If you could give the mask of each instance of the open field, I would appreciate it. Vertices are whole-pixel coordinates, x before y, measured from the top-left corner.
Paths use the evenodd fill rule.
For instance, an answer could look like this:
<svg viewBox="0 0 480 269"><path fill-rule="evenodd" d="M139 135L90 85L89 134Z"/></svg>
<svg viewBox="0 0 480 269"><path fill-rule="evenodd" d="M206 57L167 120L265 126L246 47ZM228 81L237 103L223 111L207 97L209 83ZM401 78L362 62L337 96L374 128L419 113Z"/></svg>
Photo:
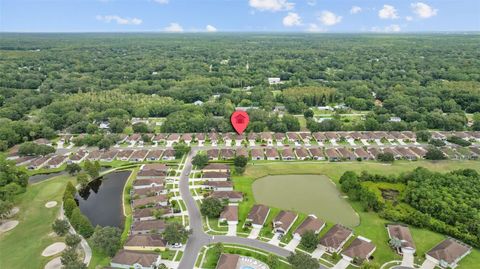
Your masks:
<svg viewBox="0 0 480 269"><path fill-rule="evenodd" d="M61 201L64 189L68 181L72 181L75 179L67 175L63 175L40 183L28 186L26 193L19 196L17 205L21 209L16 218L20 221L19 225L11 231L4 234L0 235L0 268L7 268L11 269L20 268L43 268L46 263L55 257L42 257L41 254L44 248L55 242L63 241L63 239L51 234L53 232L51 226L59 213ZM45 203L54 200L58 202L57 206L49 209L45 207Z"/></svg>

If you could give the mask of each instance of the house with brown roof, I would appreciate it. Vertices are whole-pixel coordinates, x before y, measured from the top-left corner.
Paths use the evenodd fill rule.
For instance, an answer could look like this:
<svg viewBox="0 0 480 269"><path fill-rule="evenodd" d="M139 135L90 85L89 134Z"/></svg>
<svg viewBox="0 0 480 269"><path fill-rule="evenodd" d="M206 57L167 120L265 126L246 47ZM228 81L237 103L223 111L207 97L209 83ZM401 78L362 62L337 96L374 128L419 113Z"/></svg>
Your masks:
<svg viewBox="0 0 480 269"><path fill-rule="evenodd" d="M295 213L296 212L283 210L274 218L273 223L273 231L276 233L282 234L282 235L287 233L298 217L299 216Z"/></svg>
<svg viewBox="0 0 480 269"><path fill-rule="evenodd" d="M157 144L160 143L165 143L166 141L166 139L167 135L163 133L160 133L156 135L152 138L152 142L157 143Z"/></svg>
<svg viewBox="0 0 480 269"><path fill-rule="evenodd" d="M323 246L328 252L333 253L338 253L349 239L349 238L353 236L353 231L345 226L339 224L335 224L327 233L320 238L319 245Z"/></svg>
<svg viewBox="0 0 480 269"><path fill-rule="evenodd" d="M357 260L361 261L368 260L376 249L376 246L368 239L360 236L356 238L352 241L352 242L341 254L344 259L350 262L354 261L354 259Z"/></svg>
<svg viewBox="0 0 480 269"><path fill-rule="evenodd" d="M270 212L270 208L264 205L258 204L257 204L252 207L245 221L245 223L251 224L254 227L259 228L263 227L264 224Z"/></svg>
<svg viewBox="0 0 480 269"><path fill-rule="evenodd" d="M257 139L258 138L258 134L253 132L249 132L251 133L248 133L247 138L248 141L251 146L254 146Z"/></svg>
<svg viewBox="0 0 480 269"><path fill-rule="evenodd" d="M48 155L44 156L41 156L34 159L30 161L30 162L28 165L28 169L33 170L39 169L40 168L44 166L51 157L52 159L52 155Z"/></svg>
<svg viewBox="0 0 480 269"><path fill-rule="evenodd" d="M118 251L112 259L110 263L111 267L116 268L122 268L129 269L127 268L144 269L148 269L157 268L160 264L161 260L161 256L157 254L144 252L132 251L122 249Z"/></svg>
<svg viewBox="0 0 480 269"><path fill-rule="evenodd" d="M205 144L205 139L206 137L204 133L198 133L196 134L195 135L195 139L201 146L204 142Z"/></svg>
<svg viewBox="0 0 480 269"><path fill-rule="evenodd" d="M157 211L161 212L161 217L167 217L172 215L173 211L171 207L169 206L164 206L166 207L160 206L155 206L157 207L152 207L135 209L133 212L133 220L136 221L154 220L158 218L155 216L156 212Z"/></svg>
<svg viewBox="0 0 480 269"><path fill-rule="evenodd" d="M470 253L472 249L470 246L464 243L453 238L448 238L443 241L434 247L426 253L426 259L443 268L456 268L461 259L462 259Z"/></svg>
<svg viewBox="0 0 480 269"><path fill-rule="evenodd" d="M238 205L228 205L224 207L223 211L222 211L218 220L220 222L226 222L230 225L238 224Z"/></svg>
<svg viewBox="0 0 480 269"><path fill-rule="evenodd" d="M293 237L299 240L301 240L302 235L306 232L308 231L312 231L316 234L318 234L325 226L325 222L319 219L314 215L309 215L297 228L293 233Z"/></svg>
<svg viewBox="0 0 480 269"><path fill-rule="evenodd" d="M236 269L240 258L240 256L236 254L230 254L222 253L217 263L216 268L217 269Z"/></svg>
<svg viewBox="0 0 480 269"><path fill-rule="evenodd" d="M401 153L402 158L408 160L417 160L417 155L408 149L409 148L403 147L395 147L395 149L400 155Z"/></svg>
<svg viewBox="0 0 480 269"><path fill-rule="evenodd" d="M72 155L70 157L69 161L66 161L70 163L75 163L77 164L82 162L83 161L84 161L88 154L88 152L84 150L81 149Z"/></svg>
<svg viewBox="0 0 480 269"><path fill-rule="evenodd" d="M218 149L210 149L206 151L206 154L209 160L218 160L218 158L220 150Z"/></svg>
<svg viewBox="0 0 480 269"><path fill-rule="evenodd" d="M351 161L356 160L356 158L355 154L348 149L347 148L339 147L341 148L337 148L337 150L341 155L343 160L347 160Z"/></svg>
<svg viewBox="0 0 480 269"><path fill-rule="evenodd" d="M228 200L228 202L235 203L241 202L243 199L243 195L241 192L235 191L213 191L210 195L210 197L215 198L222 200Z"/></svg>
<svg viewBox="0 0 480 269"><path fill-rule="evenodd" d="M162 160L171 161L171 160L175 160L175 150L171 149L166 149L163 154L162 156Z"/></svg>
<svg viewBox="0 0 480 269"><path fill-rule="evenodd" d="M179 143L180 141L180 134L177 133L173 133L171 134L166 138L167 144L172 145L174 143Z"/></svg>
<svg viewBox="0 0 480 269"><path fill-rule="evenodd" d="M275 140L277 143L278 145L279 141L281 143L283 143L283 142L286 138L286 137L285 133L275 133L274 136Z"/></svg>
<svg viewBox="0 0 480 269"><path fill-rule="evenodd" d="M372 155L374 159L377 159L379 154L382 152L377 148L368 148L368 150L367 150L370 154L371 155Z"/></svg>
<svg viewBox="0 0 480 269"><path fill-rule="evenodd" d="M108 150L103 153L100 157L100 160L104 162L112 162L114 160L118 153L118 150L112 149L113 150Z"/></svg>
<svg viewBox="0 0 480 269"><path fill-rule="evenodd" d="M141 134L137 133L131 135L126 139L126 143L127 142L133 145L134 144L140 141L141 137Z"/></svg>
<svg viewBox="0 0 480 269"><path fill-rule="evenodd" d="M131 229L131 235L146 234L154 233L158 234L162 233L164 230L166 225L164 221L162 220L149 220L145 221L139 221L133 222Z"/></svg>
<svg viewBox="0 0 480 269"><path fill-rule="evenodd" d="M136 178L139 179L147 179L158 178L162 179L166 176L168 171L168 167L166 164L160 163L154 163L150 164L146 164L142 165L138 173Z"/></svg>
<svg viewBox="0 0 480 269"><path fill-rule="evenodd" d="M325 160L325 156L322 148L309 148L310 155L311 155L313 160Z"/></svg>
<svg viewBox="0 0 480 269"><path fill-rule="evenodd" d="M127 161L128 161L130 157L133 153L135 151L131 150L127 149L128 150L123 150L119 152L118 153L116 157L118 160ZM92 154L89 154L89 159L91 155Z"/></svg>
<svg viewBox="0 0 480 269"><path fill-rule="evenodd" d="M280 158L280 157L277 150L274 148L266 148L265 153L265 154L267 158L267 160L279 160Z"/></svg>
<svg viewBox="0 0 480 269"><path fill-rule="evenodd" d="M294 160L295 158L295 156L291 148L283 148L281 152L282 160Z"/></svg>
<svg viewBox="0 0 480 269"><path fill-rule="evenodd" d="M167 206L168 204L168 196L164 194L159 194L161 195L150 196L143 198L136 199L132 200L132 207L135 208L148 207L163 206Z"/></svg>
<svg viewBox="0 0 480 269"><path fill-rule="evenodd" d="M248 150L246 148L242 147L238 148L236 150L236 156L243 156L248 158L249 157Z"/></svg>
<svg viewBox="0 0 480 269"><path fill-rule="evenodd" d="M202 174L202 178L203 180L212 181L227 181L230 177L230 173L228 172L205 172Z"/></svg>
<svg viewBox="0 0 480 269"><path fill-rule="evenodd" d="M254 160L263 160L265 159L263 149L259 148L255 148L251 150L251 159Z"/></svg>
<svg viewBox="0 0 480 269"><path fill-rule="evenodd" d="M331 142L332 144L336 143L339 139L339 137L336 132L325 132L324 134L327 140Z"/></svg>
<svg viewBox="0 0 480 269"><path fill-rule="evenodd" d="M95 151L91 151L88 155L87 159L91 161L96 161L100 160L101 155L105 152L102 150L93 150Z"/></svg>
<svg viewBox="0 0 480 269"><path fill-rule="evenodd" d="M235 137L235 145L237 146L241 146L243 141L245 140L245 134L237 134Z"/></svg>
<svg viewBox="0 0 480 269"><path fill-rule="evenodd" d="M263 132L260 134L260 138L263 143L267 143L267 145L272 145L273 143L273 138L272 133L268 132Z"/></svg>
<svg viewBox="0 0 480 269"><path fill-rule="evenodd" d="M229 181L206 181L203 183L203 187L208 190L219 191L233 191L233 182Z"/></svg>
<svg viewBox="0 0 480 269"><path fill-rule="evenodd" d="M46 168L53 169L58 168L61 166L68 160L68 156L58 155L57 155L48 160L48 162L43 166Z"/></svg>
<svg viewBox="0 0 480 269"><path fill-rule="evenodd" d="M295 154L297 158L297 159L301 160L305 160L310 158L310 156L307 149L302 147L297 147L299 148L295 148Z"/></svg>
<svg viewBox="0 0 480 269"><path fill-rule="evenodd" d="M397 161L398 160L402 159L402 155L397 151L394 148L388 147L382 149L383 153L391 153L394 157Z"/></svg>
<svg viewBox="0 0 480 269"><path fill-rule="evenodd" d="M216 146L218 144L219 136L217 133L213 132L208 134L208 138L213 146Z"/></svg>
<svg viewBox="0 0 480 269"><path fill-rule="evenodd" d="M298 137L297 133L291 132L287 132L286 135L288 139L288 141L293 142L300 142L300 138Z"/></svg>
<svg viewBox="0 0 480 269"><path fill-rule="evenodd" d="M157 187L163 187L165 182L164 178L152 178L138 179L138 178L133 181L132 185L134 189L154 188Z"/></svg>
<svg viewBox="0 0 480 269"><path fill-rule="evenodd" d="M312 137L311 133L304 132L300 132L299 134L298 132L298 135L303 142L303 143L308 145L309 143L310 145L310 139L311 141Z"/></svg>
<svg viewBox="0 0 480 269"><path fill-rule="evenodd" d="M140 162L144 161L148 153L148 150L142 149L143 150L138 150L134 151L134 153L130 156L129 161L132 162Z"/></svg>
<svg viewBox="0 0 480 269"><path fill-rule="evenodd" d="M230 170L230 168L228 164L218 163L208 163L202 170L202 172L229 172Z"/></svg>
<svg viewBox="0 0 480 269"><path fill-rule="evenodd" d="M342 157L337 151L335 148L326 148L325 153L329 161L336 162L334 161L339 161L343 158Z"/></svg>
<svg viewBox="0 0 480 269"><path fill-rule="evenodd" d="M235 153L233 149L229 149L224 148L220 149L220 157L222 160L226 160L233 159L235 157Z"/></svg>
<svg viewBox="0 0 480 269"><path fill-rule="evenodd" d="M146 160L149 161L156 161L160 160L163 153L163 150L157 149L152 149L154 150L150 150L146 156Z"/></svg>
<svg viewBox="0 0 480 269"><path fill-rule="evenodd" d="M136 189L132 188L131 192L131 196L135 199L164 194L168 193L164 186L157 186L159 187L144 188Z"/></svg>
<svg viewBox="0 0 480 269"><path fill-rule="evenodd" d="M235 138L235 134L233 133L224 133L223 135L223 139L226 145L229 146L230 146Z"/></svg>
<svg viewBox="0 0 480 269"><path fill-rule="evenodd" d="M318 143L323 143L327 141L325 140L328 140L324 134L324 133L319 132L315 132L312 134L314 138Z"/></svg>
<svg viewBox="0 0 480 269"><path fill-rule="evenodd" d="M181 136L181 141L185 141L184 142L189 145L192 142L193 138L192 134L188 133L186 133Z"/></svg>
<svg viewBox="0 0 480 269"><path fill-rule="evenodd" d="M362 160L372 160L373 158L367 151L362 148L355 148L354 150L354 154L359 158Z"/></svg>
<svg viewBox="0 0 480 269"><path fill-rule="evenodd" d="M146 234L144 235L130 235L123 246L123 249L127 250L136 251L154 251L156 250L165 251L167 242L163 239L161 235L155 234Z"/></svg>
<svg viewBox="0 0 480 269"><path fill-rule="evenodd" d="M401 254L405 253L414 254L416 250L415 243L414 245L413 238L408 227L408 226L400 224L388 224L387 227L388 237L389 235L390 240L397 240L400 242L400 246L396 248L397 253Z"/></svg>

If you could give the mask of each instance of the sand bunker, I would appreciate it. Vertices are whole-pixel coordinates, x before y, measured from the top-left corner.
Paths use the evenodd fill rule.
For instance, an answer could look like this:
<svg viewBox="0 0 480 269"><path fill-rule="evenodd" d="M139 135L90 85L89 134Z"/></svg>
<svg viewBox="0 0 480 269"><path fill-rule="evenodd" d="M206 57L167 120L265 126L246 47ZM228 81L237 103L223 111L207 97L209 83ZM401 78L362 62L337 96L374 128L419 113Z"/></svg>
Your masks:
<svg viewBox="0 0 480 269"><path fill-rule="evenodd" d="M61 258L60 257L56 257L58 258L55 258L50 261L46 264L44 268L47 269L60 269L62 266L61 262Z"/></svg>
<svg viewBox="0 0 480 269"><path fill-rule="evenodd" d="M50 201L46 203L45 206L45 207L50 208L54 207L58 204L57 203L56 201Z"/></svg>
<svg viewBox="0 0 480 269"><path fill-rule="evenodd" d="M14 220L9 220L11 221L7 221L1 224L0 225L0 233L3 233L11 230L17 226L19 222L20 221Z"/></svg>
<svg viewBox="0 0 480 269"><path fill-rule="evenodd" d="M61 252L66 248L66 244L62 242L56 242L47 247L42 253L42 256L46 257L55 255Z"/></svg>

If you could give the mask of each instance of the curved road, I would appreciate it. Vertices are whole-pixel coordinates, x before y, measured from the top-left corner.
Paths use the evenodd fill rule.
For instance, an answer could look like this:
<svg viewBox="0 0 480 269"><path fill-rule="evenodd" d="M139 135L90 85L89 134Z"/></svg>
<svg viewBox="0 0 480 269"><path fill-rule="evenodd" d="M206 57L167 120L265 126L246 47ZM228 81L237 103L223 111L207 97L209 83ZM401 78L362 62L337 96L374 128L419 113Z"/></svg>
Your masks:
<svg viewBox="0 0 480 269"><path fill-rule="evenodd" d="M201 249L208 244L218 242L244 245L273 253L282 257L286 257L290 255L291 252L282 248L262 241L240 237L228 236L213 236L209 235L204 232L201 214L196 202L191 195L189 188L189 175L192 169L191 161L197 150L193 148L185 160L185 164L180 177L179 187L181 196L186 205L188 211L190 227L192 233L188 240L181 260L179 266L180 269L187 269L194 268L197 257Z"/></svg>

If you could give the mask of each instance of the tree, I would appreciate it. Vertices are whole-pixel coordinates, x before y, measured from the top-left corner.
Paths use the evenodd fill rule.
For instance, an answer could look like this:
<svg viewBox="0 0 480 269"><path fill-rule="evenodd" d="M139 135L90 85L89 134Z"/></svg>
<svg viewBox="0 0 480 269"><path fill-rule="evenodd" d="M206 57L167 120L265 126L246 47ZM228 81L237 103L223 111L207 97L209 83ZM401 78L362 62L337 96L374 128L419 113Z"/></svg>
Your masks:
<svg viewBox="0 0 480 269"><path fill-rule="evenodd" d="M97 147L98 145L99 149L103 149L107 150L116 143L113 140L113 139L107 137L103 137L97 144Z"/></svg>
<svg viewBox="0 0 480 269"><path fill-rule="evenodd" d="M68 231L70 226L69 225L67 220L56 219L52 226L53 231L59 236L64 236Z"/></svg>
<svg viewBox="0 0 480 269"><path fill-rule="evenodd" d="M431 138L431 133L429 131L425 130L420 130L422 131L417 131L416 133L416 137L418 141L425 142L429 141Z"/></svg>
<svg viewBox="0 0 480 269"><path fill-rule="evenodd" d="M309 251L313 251L317 246L319 242L319 240L317 236L314 231L310 230L308 230L302 235L300 243L305 249Z"/></svg>
<svg viewBox="0 0 480 269"><path fill-rule="evenodd" d="M432 160L442 160L446 159L446 157L444 153L439 149L435 147L429 147L425 155L425 159Z"/></svg>
<svg viewBox="0 0 480 269"><path fill-rule="evenodd" d="M192 160L192 164L196 166L201 169L201 168L205 167L209 160L208 156L204 153L202 153L194 156Z"/></svg>
<svg viewBox="0 0 480 269"><path fill-rule="evenodd" d="M92 161L86 160L84 164L84 168L88 175L93 179L97 178L99 176L99 172L101 168L101 167L98 161L93 162L95 163L90 162Z"/></svg>
<svg viewBox="0 0 480 269"><path fill-rule="evenodd" d="M237 167L242 167L242 168L246 167L246 166L248 162L248 158L242 155L238 155L240 156L236 156L234 160L234 165Z"/></svg>
<svg viewBox="0 0 480 269"><path fill-rule="evenodd" d="M378 269L380 268L380 264L379 266L378 264L374 262L364 261L361 266L360 269Z"/></svg>
<svg viewBox="0 0 480 269"><path fill-rule="evenodd" d="M61 259L61 264L64 266L61 268L70 269L86 269L87 267L79 258L77 251L73 248L69 248L62 252Z"/></svg>
<svg viewBox="0 0 480 269"><path fill-rule="evenodd" d="M165 231L163 232L163 236L165 240L166 240L168 244L182 243L186 241L187 240L190 233L187 231L183 225L177 222L171 222L165 227Z"/></svg>
<svg viewBox="0 0 480 269"><path fill-rule="evenodd" d="M77 208L77 205L74 199L72 198L70 198L65 201L64 202L63 209L64 207L65 214L69 219L74 209Z"/></svg>
<svg viewBox="0 0 480 269"><path fill-rule="evenodd" d="M304 117L307 118L313 118L314 114L313 110L309 109L308 109L304 111Z"/></svg>
<svg viewBox="0 0 480 269"><path fill-rule="evenodd" d="M121 232L118 228L114 227L103 227L97 226L92 236L91 240L94 246L102 250L103 252L111 257L113 257L121 245Z"/></svg>
<svg viewBox="0 0 480 269"><path fill-rule="evenodd" d="M72 164L67 164L66 169L65 169L70 175L74 175L81 171L81 169L80 165L75 163L70 163Z"/></svg>
<svg viewBox="0 0 480 269"><path fill-rule="evenodd" d="M224 252L224 248L223 244L219 242L220 243L217 243L213 246L212 251L213 260L218 260L223 252Z"/></svg>
<svg viewBox="0 0 480 269"><path fill-rule="evenodd" d="M178 143L173 146L173 147L175 151L175 158L178 159L179 159L186 154L188 154L190 152L191 148L187 145L183 143Z"/></svg>
<svg viewBox="0 0 480 269"><path fill-rule="evenodd" d="M82 188L85 188L89 182L89 178L87 174L82 172L83 173L79 173L76 178L78 183L80 184Z"/></svg>
<svg viewBox="0 0 480 269"><path fill-rule="evenodd" d="M149 131L148 125L146 123L140 122L132 125L132 128L135 133L148 133Z"/></svg>
<svg viewBox="0 0 480 269"><path fill-rule="evenodd" d="M110 122L109 127L112 133L122 133L124 129L125 129L127 125L126 125L125 121L119 118L114 118L110 120Z"/></svg>
<svg viewBox="0 0 480 269"><path fill-rule="evenodd" d="M207 197L209 198L204 199L202 204L201 205L201 213L206 216L213 218L218 218L223 210L223 206L224 207L219 199L211 197Z"/></svg>
<svg viewBox="0 0 480 269"><path fill-rule="evenodd" d="M73 210L73 211L70 218L70 222L76 231L81 235L86 238L88 238L93 234L94 230L94 229L87 217L83 215L78 207Z"/></svg>
<svg viewBox="0 0 480 269"><path fill-rule="evenodd" d="M42 156L50 154L55 152L55 148L52 147L47 145L40 145L33 142L25 142L19 146L18 153L21 156Z"/></svg>
<svg viewBox="0 0 480 269"><path fill-rule="evenodd" d="M287 259L290 264L291 264L293 269L317 269L319 268L319 264L317 260L312 258L311 256L303 253L297 252L299 253L292 253Z"/></svg>
<svg viewBox="0 0 480 269"><path fill-rule="evenodd" d="M377 160L381 162L390 163L394 162L395 161L395 157L394 157L393 153L389 152L385 152L383 153L379 153L377 156Z"/></svg>
<svg viewBox="0 0 480 269"><path fill-rule="evenodd" d="M9 217L10 213L13 208L13 203L9 201L0 200L0 219L3 219Z"/></svg>
<svg viewBox="0 0 480 269"><path fill-rule="evenodd" d="M275 269L279 268L280 264L280 260L277 256L273 254L269 254L267 257L266 263L269 267L271 269Z"/></svg>
<svg viewBox="0 0 480 269"><path fill-rule="evenodd" d="M81 237L80 236L76 234L68 233L65 238L65 242L68 247L76 249L75 248L79 245L81 241Z"/></svg>

